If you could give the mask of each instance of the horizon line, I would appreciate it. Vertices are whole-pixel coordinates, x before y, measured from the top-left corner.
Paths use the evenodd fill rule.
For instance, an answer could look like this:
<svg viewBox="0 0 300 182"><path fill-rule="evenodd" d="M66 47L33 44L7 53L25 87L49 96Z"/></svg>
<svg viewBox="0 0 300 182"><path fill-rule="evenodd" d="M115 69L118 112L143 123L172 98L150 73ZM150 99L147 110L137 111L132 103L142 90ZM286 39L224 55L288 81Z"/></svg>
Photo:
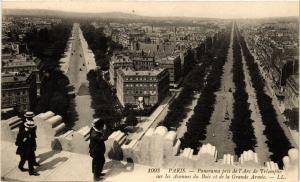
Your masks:
<svg viewBox="0 0 300 182"><path fill-rule="evenodd" d="M64 13L84 14L96 14L115 13L121 13L138 17L155 18L177 18L175 17L182 18L194 18L213 19L227 20L242 19L258 19L277 18L295 18L299 17L299 15L277 16L273 16L255 17L250 17L232 18L223 18L213 17L197 16L199 17L193 16L176 15L174 16L158 16L144 15L131 13L120 11L112 11L94 12L75 11L70 11L55 9L36 8L3 8L2 6L2 10L37 10L48 11L56 11ZM4 14L3 11L2 11L2 15L6 15L8 14ZM59 16L57 15L50 15L53 16Z"/></svg>

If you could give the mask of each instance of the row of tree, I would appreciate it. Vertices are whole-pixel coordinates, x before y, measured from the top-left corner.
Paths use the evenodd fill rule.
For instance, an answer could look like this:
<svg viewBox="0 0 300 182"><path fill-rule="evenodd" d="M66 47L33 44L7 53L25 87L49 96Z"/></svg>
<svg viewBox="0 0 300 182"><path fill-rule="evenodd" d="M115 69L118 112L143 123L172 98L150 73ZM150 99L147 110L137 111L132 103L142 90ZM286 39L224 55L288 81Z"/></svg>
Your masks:
<svg viewBox="0 0 300 182"><path fill-rule="evenodd" d="M81 27L84 37L86 40L90 49L92 50L95 56L95 60L97 65L101 67L102 70L108 70L109 66L110 56L114 49L121 49L121 47L116 44L112 41L110 37L105 36L104 31L103 33L104 28L102 27L94 28L96 27L92 25L88 22L81 24Z"/></svg>
<svg viewBox="0 0 300 182"><path fill-rule="evenodd" d="M106 122L109 127L107 128L114 130L120 123L122 117L120 113L116 109L114 103L114 99L115 99L108 84L102 77L102 72L99 70L96 71L92 70L88 73L87 77L89 82L89 90L92 100L92 107L95 111L94 117L97 118L103 118Z"/></svg>
<svg viewBox="0 0 300 182"><path fill-rule="evenodd" d="M34 28L30 31L25 34L24 41L26 44L31 53L42 61L43 66L46 66L46 68L52 67L58 67L58 64L60 59L63 55L65 51L68 39L69 39L72 27L72 23L70 21L64 20L62 23L55 25L49 29L47 28L38 29Z"/></svg>
<svg viewBox="0 0 300 182"><path fill-rule="evenodd" d="M102 69L93 70L88 73L87 77L89 81L89 91L91 95L92 99L92 107L95 111L94 117L103 118L106 122L109 127L110 131L111 132L119 127L122 117L123 117L121 112L117 110L116 103L116 99L109 84L103 79L103 74L102 70L107 70L109 66L109 55L108 55L110 44L110 38L105 36L103 32L103 27L96 28L88 21L86 22L82 22L80 27L82 31L84 37L88 44L89 48L94 52L96 64Z"/></svg>
<svg viewBox="0 0 300 182"><path fill-rule="evenodd" d="M195 49L195 52L191 50L188 50L186 55L185 60L184 68L187 75L184 80L183 84L183 88L178 97L174 99L174 100L169 107L169 111L168 111L167 115L161 124L162 125L168 128L168 130L176 130L180 125L180 124L187 115L190 110L186 107L191 104L194 97L194 93L200 91L204 84L204 79L211 65L212 51L205 51L205 49L200 49L206 45L203 42L200 47ZM199 58L199 60L195 60L195 56ZM192 55L197 53L197 56ZM201 63L196 65L196 62Z"/></svg>
<svg viewBox="0 0 300 182"><path fill-rule="evenodd" d="M287 153L291 146L290 142L286 136L278 121L276 112L273 106L271 97L267 95L264 89L264 81L259 70L258 64L254 60L254 58L250 52L243 37L242 37L237 28L237 34L239 38L244 56L248 67L253 85L256 95L259 108L262 118L263 123L266 127L264 133L268 139L267 144L271 153L272 151L271 160L272 160L278 163L279 167L283 167L282 159Z"/></svg>
<svg viewBox="0 0 300 182"><path fill-rule="evenodd" d="M194 153L197 153L201 144L201 140L204 140L206 136L206 129L209 122L214 109L214 106L216 101L216 97L215 92L219 90L221 85L221 77L223 73L223 67L225 63L228 49L229 45L230 31L230 25L227 28L216 41L214 41L210 52L213 57L210 61L212 61L212 65L211 70L206 80L207 84L205 84L202 90L201 95L194 109L194 113L187 124L187 131L181 139L181 148L185 148L188 147L194 149Z"/></svg>
<svg viewBox="0 0 300 182"><path fill-rule="evenodd" d="M246 91L245 77L243 69L242 57L241 52L241 48L235 31L234 31L233 40L233 81L235 85L235 92L233 93L234 99L233 112L234 110L234 117L231 122L230 129L233 134L233 140L236 145L235 154L241 155L243 151L254 150L256 143L256 138L254 134L254 129L252 125L253 120L251 118L251 111L249 110L248 95ZM234 30L237 29L234 26Z"/></svg>
<svg viewBox="0 0 300 182"><path fill-rule="evenodd" d="M62 23L55 25L49 29L48 28L38 29L34 28L25 34L24 42L27 46L29 52L28 53L38 57L41 61L39 65L41 78L41 95L37 102L36 107L33 109L35 113L45 112L50 110L57 114L62 116L67 125L67 126L72 125L72 120L66 119L69 115L68 113L69 105L68 90L67 86L69 82L68 78L59 70L59 61L64 54L66 47L71 31L72 27L72 23L68 21L64 20Z"/></svg>
<svg viewBox="0 0 300 182"><path fill-rule="evenodd" d="M164 120L161 124L162 125L168 128L168 130L175 129L177 129L180 125L180 124L186 116L188 111L187 106L189 106L191 103L193 99L194 95L194 91L199 90L194 88L196 87L200 87L203 83L205 74L207 68L207 64L203 64L200 66L196 66L188 75L186 80L190 80L190 81L185 83L184 82L183 88L178 97L173 101L169 107L169 110ZM193 80L193 84L189 84L192 79Z"/></svg>
<svg viewBox="0 0 300 182"><path fill-rule="evenodd" d="M196 63L195 57L194 55L194 51L192 49L188 49L184 57L183 71L182 75L183 73L183 76L189 75L188 74L193 68Z"/></svg>

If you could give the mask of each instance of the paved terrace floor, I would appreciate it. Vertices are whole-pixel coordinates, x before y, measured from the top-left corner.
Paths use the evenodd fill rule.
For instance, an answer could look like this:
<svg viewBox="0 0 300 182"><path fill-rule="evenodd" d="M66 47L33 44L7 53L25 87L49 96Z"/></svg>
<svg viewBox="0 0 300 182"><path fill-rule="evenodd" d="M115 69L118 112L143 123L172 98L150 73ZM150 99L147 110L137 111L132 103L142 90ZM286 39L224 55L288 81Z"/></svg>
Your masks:
<svg viewBox="0 0 300 182"><path fill-rule="evenodd" d="M91 158L87 155L78 154L64 151L54 151L47 149L37 149L36 154L37 160L42 165L35 169L41 176L31 176L26 172L22 172L17 168L19 160L19 156L15 154L16 150L16 146L10 142L1 141L1 181L93 181L93 176L91 172ZM125 180L123 179L129 179L132 181L154 181L155 176L148 174L148 166L124 162L108 160L107 161L104 167L105 177L100 181L115 182L120 182ZM27 162L24 167L28 169ZM147 178L144 176L147 175Z"/></svg>

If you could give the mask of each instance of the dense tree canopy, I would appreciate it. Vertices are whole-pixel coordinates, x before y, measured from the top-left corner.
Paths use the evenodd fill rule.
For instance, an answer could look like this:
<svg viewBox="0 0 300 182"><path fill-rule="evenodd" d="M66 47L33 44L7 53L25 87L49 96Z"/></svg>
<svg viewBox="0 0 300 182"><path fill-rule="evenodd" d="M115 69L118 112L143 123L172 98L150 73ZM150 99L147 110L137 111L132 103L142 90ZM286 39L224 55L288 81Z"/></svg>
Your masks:
<svg viewBox="0 0 300 182"><path fill-rule="evenodd" d="M105 120L110 129L113 129L117 127L120 122L121 118L121 114L115 109L114 101L115 99L107 82L103 80L101 75L102 75L101 71L99 70L95 71L91 70L88 74L87 77L89 81L89 91L91 95L92 99L92 107L94 108L95 112L95 113L94 117L99 118L101 118ZM100 72L97 76L96 71Z"/></svg>
<svg viewBox="0 0 300 182"><path fill-rule="evenodd" d="M241 53L241 49L236 33L236 27L234 28L233 45L233 80L235 84L235 92L233 93L234 99L234 103L233 107L234 117L231 122L230 129L233 134L233 140L236 145L235 152L237 155L241 155L243 151L247 151L250 150L254 151L256 143L256 138L254 134L254 129L252 125L253 120L251 118L251 111L249 110L248 95L246 91L245 77L243 69L242 57Z"/></svg>
<svg viewBox="0 0 300 182"><path fill-rule="evenodd" d="M266 93L264 89L265 84L258 67L258 64L254 60L254 58L250 52L243 37L242 37L237 28L237 34L239 38L244 56L247 64L252 82L254 87L259 108L262 118L263 123L266 127L264 133L268 139L267 144L269 148L270 152L272 152L271 159L272 160L278 163L279 167L283 167L282 158L287 155L288 150L291 148L291 144L280 125L277 116L276 112L272 103L272 98L268 95Z"/></svg>
<svg viewBox="0 0 300 182"><path fill-rule="evenodd" d="M60 115L65 118L67 118L67 111L69 106L68 90L66 86L70 83L68 79L59 69L59 61L63 55L65 51L66 47L71 31L72 26L71 22L64 21L60 24L58 24L49 29L45 28L38 30L34 28L31 31L27 32L23 42L27 44L30 53L37 57L41 60L40 67L40 73L42 81L41 84L41 95L39 99L35 108L35 113L45 112L49 110L53 111L56 114ZM67 120L63 120L66 121L71 121Z"/></svg>
<svg viewBox="0 0 300 182"><path fill-rule="evenodd" d="M194 149L194 153L197 153L201 145L201 140L204 140L206 136L206 128L209 123L212 113L214 109L214 105L216 100L215 92L220 89L221 81L221 77L223 73L223 67L226 60L229 44L230 30L230 26L228 26L226 31L222 32L222 33L215 42L215 43L211 45L211 49L206 49L213 59L209 60L212 61L211 70L206 80L207 83L202 90L200 97L195 108L194 109L194 113L187 124L187 131L181 139L180 139L182 144L181 148L191 147L190 148Z"/></svg>
<svg viewBox="0 0 300 182"><path fill-rule="evenodd" d="M188 68L185 69L188 73L184 79L183 88L178 97L174 99L169 108L167 115L161 124L161 125L166 126L168 130L177 129L180 125L180 124L186 116L189 111L188 107L191 103L195 94L193 93L200 91L204 84L204 79L208 72L212 62L211 60L212 56L210 51L205 52L206 49L196 48L196 52L189 50L185 59L187 62ZM192 54L197 54L198 60L194 60L194 55ZM200 64L195 65L196 61ZM200 45L205 46L204 43Z"/></svg>
<svg viewBox="0 0 300 182"><path fill-rule="evenodd" d="M92 25L88 23L84 23L80 25L84 36L87 42L89 47L93 52L95 56L96 61L95 59L97 65L103 70L108 70L109 66L110 56L114 49L120 49L120 48L116 43L112 42L111 37L106 37L104 33L103 32L103 27L96 28Z"/></svg>

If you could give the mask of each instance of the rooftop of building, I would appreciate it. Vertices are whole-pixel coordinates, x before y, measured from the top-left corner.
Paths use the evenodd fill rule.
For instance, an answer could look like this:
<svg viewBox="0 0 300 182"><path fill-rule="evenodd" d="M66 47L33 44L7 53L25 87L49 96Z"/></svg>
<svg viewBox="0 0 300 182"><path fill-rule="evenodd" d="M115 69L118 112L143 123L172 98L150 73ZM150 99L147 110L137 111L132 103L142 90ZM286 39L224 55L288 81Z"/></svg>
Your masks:
<svg viewBox="0 0 300 182"><path fill-rule="evenodd" d="M2 62L2 67L6 68L11 67L23 67L32 66L36 66L36 64L32 61L28 62L20 61L14 62L16 61L9 62L9 61L7 62Z"/></svg>
<svg viewBox="0 0 300 182"><path fill-rule="evenodd" d="M6 67L23 66L28 66L30 65L35 66L36 64L34 60L37 59L25 55L17 54L19 55L7 54L3 54L2 57L2 66Z"/></svg>
<svg viewBox="0 0 300 182"><path fill-rule="evenodd" d="M1 82L4 83L22 82L26 81L30 75L29 73L2 73L1 76Z"/></svg>
<svg viewBox="0 0 300 182"><path fill-rule="evenodd" d="M129 76L155 76L159 75L163 70L164 72L164 68L161 68L157 67L157 68L149 70L137 71L130 68L122 69L119 70L122 71L124 75Z"/></svg>
<svg viewBox="0 0 300 182"><path fill-rule="evenodd" d="M116 53L118 54L114 54L111 59L112 61L112 63L121 63L128 62L128 63L132 62L132 61L129 56L130 55L128 55L121 53Z"/></svg>
<svg viewBox="0 0 300 182"><path fill-rule="evenodd" d="M175 59L179 56L177 55L170 55L172 56L163 57L165 58L158 59L158 62L162 64L173 64Z"/></svg>
<svg viewBox="0 0 300 182"><path fill-rule="evenodd" d="M131 63L133 59L137 60L141 60L146 57L147 58L154 58L154 54L149 53L151 52L139 51L131 51L125 50L127 51L123 51L114 53L114 54L111 59L112 61L112 63L124 63L126 62Z"/></svg>
<svg viewBox="0 0 300 182"><path fill-rule="evenodd" d="M153 54L158 57L165 57L172 54L176 49L177 51L176 45L177 44L173 42L171 43L164 43L158 44L148 43L144 43L140 42L139 44L139 48L144 51L150 53L148 54Z"/></svg>

